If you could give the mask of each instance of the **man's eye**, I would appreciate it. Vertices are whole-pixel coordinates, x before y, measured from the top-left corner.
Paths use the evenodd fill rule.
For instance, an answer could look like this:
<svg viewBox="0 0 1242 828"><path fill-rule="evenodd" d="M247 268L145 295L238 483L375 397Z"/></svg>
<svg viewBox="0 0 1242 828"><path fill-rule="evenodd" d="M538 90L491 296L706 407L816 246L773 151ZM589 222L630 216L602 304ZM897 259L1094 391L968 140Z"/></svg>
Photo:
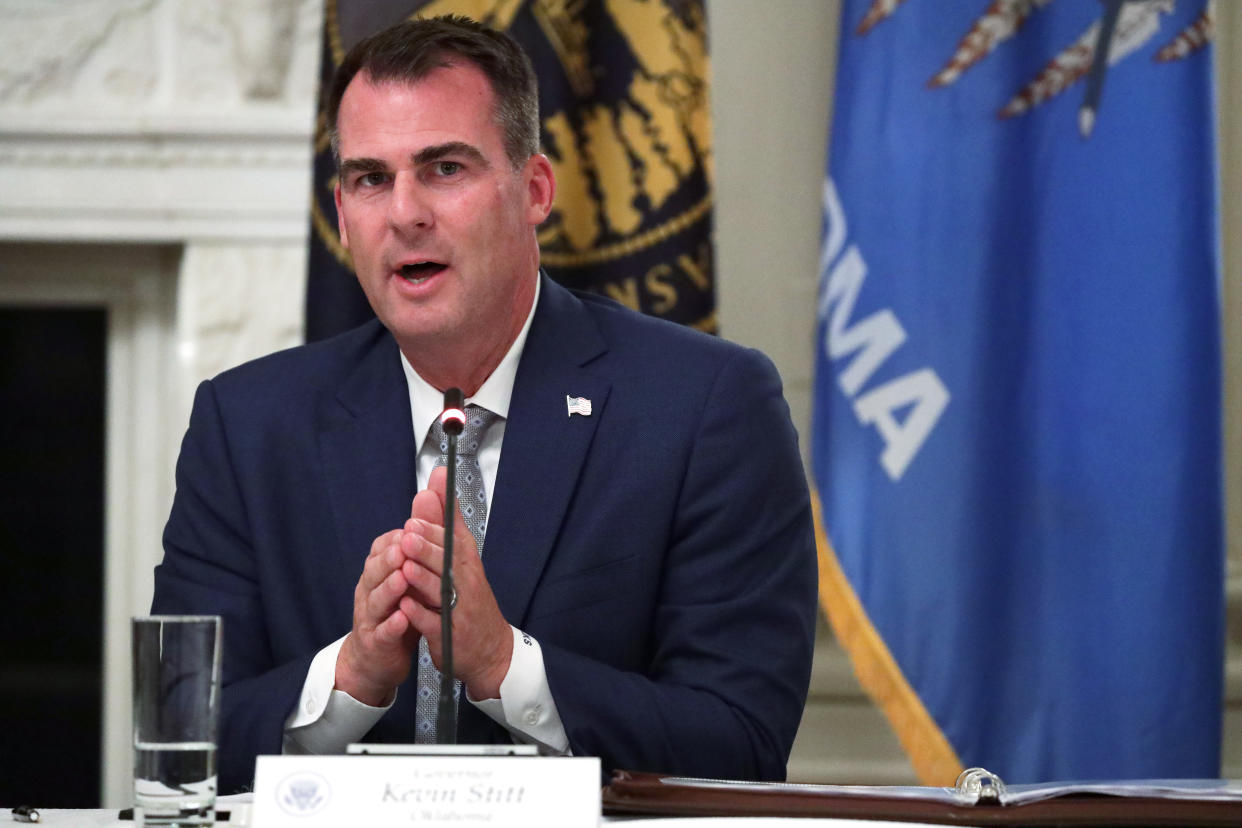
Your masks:
<svg viewBox="0 0 1242 828"><path fill-rule="evenodd" d="M360 175L356 181L358 186L369 188L381 185L386 179L386 174L379 172L371 172Z"/></svg>
<svg viewBox="0 0 1242 828"><path fill-rule="evenodd" d="M437 174L441 176L452 176L460 172L462 168L460 164L456 162L446 161L437 162L436 169Z"/></svg>

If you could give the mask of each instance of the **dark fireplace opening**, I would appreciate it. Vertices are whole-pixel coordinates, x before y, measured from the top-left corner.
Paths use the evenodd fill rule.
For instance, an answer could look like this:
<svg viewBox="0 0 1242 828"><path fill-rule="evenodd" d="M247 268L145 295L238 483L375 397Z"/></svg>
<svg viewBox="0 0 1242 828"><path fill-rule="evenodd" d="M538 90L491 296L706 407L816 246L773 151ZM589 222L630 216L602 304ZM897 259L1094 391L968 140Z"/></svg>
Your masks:
<svg viewBox="0 0 1242 828"><path fill-rule="evenodd" d="M99 807L101 787L105 433L107 318L105 309L0 305L0 697L0 803L68 808Z"/></svg>

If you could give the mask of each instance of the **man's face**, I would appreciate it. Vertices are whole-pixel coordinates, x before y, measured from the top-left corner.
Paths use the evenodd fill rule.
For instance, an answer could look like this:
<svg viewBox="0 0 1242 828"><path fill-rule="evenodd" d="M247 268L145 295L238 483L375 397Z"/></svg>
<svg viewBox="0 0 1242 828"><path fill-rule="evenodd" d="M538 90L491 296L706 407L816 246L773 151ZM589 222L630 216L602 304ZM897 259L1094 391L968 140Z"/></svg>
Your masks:
<svg viewBox="0 0 1242 828"><path fill-rule="evenodd" d="M417 368L420 354L444 355L446 349L466 349L459 355L477 362L498 361L522 326L533 295L539 253L533 230L550 211L554 186L547 158L535 155L516 171L504 153L502 133L494 117L494 95L484 74L472 64L461 60L455 66L437 69L414 84L396 81L374 84L364 72L355 77L344 92L338 118L341 165L336 201L342 242L351 253L358 279L372 307Z"/></svg>

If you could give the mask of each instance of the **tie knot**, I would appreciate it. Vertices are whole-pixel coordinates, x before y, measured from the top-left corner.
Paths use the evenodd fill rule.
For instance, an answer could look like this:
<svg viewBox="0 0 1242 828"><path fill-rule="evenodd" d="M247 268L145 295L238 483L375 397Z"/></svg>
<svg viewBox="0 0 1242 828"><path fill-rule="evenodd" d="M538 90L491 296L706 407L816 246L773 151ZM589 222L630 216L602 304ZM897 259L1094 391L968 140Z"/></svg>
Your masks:
<svg viewBox="0 0 1242 828"><path fill-rule="evenodd" d="M478 405L472 404L465 407L465 424L457 442L458 456L476 456L484 433L497 419L498 415ZM430 437L438 444L440 455L448 455L448 439L438 418L433 421Z"/></svg>

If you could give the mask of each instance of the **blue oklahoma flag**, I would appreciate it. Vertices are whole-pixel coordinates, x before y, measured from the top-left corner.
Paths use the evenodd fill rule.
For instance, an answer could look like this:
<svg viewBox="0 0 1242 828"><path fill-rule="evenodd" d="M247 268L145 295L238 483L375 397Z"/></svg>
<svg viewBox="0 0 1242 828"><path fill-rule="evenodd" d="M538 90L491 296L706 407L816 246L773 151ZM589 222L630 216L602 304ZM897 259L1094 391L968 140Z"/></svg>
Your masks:
<svg viewBox="0 0 1242 828"><path fill-rule="evenodd" d="M949 785L963 765L983 765L1012 783L1088 778L1213 777L1219 775L1223 642L1219 314L1209 11L1204 0L1137 2L858 0L845 3L829 164L819 291L813 463L821 514L821 592L827 610L865 685L885 711L925 782Z"/></svg>

